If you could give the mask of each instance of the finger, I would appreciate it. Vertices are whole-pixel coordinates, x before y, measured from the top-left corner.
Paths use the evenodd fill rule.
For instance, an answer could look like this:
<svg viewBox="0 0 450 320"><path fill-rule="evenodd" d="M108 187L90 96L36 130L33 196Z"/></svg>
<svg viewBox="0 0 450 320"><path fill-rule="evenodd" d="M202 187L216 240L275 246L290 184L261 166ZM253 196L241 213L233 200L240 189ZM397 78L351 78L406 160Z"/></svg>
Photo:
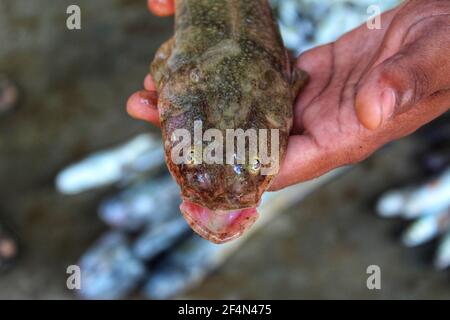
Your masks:
<svg viewBox="0 0 450 320"><path fill-rule="evenodd" d="M301 92L296 102L294 113L295 128L299 131L303 130L302 120L303 112L308 105L323 92L330 80L333 73L333 44L329 44L308 51L302 54L297 61L297 67L307 72L309 76L309 80L305 88ZM293 132L296 133L301 133L299 132Z"/></svg>
<svg viewBox="0 0 450 320"><path fill-rule="evenodd" d="M150 11L154 14L158 16L164 17L173 15L175 11L175 7L174 0L147 0L148 7Z"/></svg>
<svg viewBox="0 0 450 320"><path fill-rule="evenodd" d="M424 125L430 122L443 114L450 109L450 90L446 90L434 94L421 102L409 111L398 116L395 119L388 129L392 131L394 140L410 135ZM403 123L408 125L406 126L399 126L395 123Z"/></svg>
<svg viewBox="0 0 450 320"><path fill-rule="evenodd" d="M410 110L421 102L438 92L450 89L450 61L448 57L450 53L450 42L448 22L450 21L449 17L441 17L435 19L434 23L429 24L419 32L414 32L419 37L413 40L399 52L381 63L364 78L359 86L355 104L356 112L359 120L365 127L371 130L377 129L393 118ZM441 26L441 19L446 21L447 26Z"/></svg>
<svg viewBox="0 0 450 320"><path fill-rule="evenodd" d="M306 135L296 135L290 137L288 147L285 158L281 166L281 169L270 189L270 191L276 191L292 185L318 177L333 169L339 163L333 163L331 159L327 154L325 150L317 145L312 138Z"/></svg>
<svg viewBox="0 0 450 320"><path fill-rule="evenodd" d="M152 76L149 74L145 77L144 82L144 86L145 90L150 91L156 91L156 87L153 80Z"/></svg>
<svg viewBox="0 0 450 320"><path fill-rule="evenodd" d="M135 93L128 99L127 106L127 111L130 116L136 119L143 120L151 123L157 126L160 126L159 115L157 107L157 93L153 91L147 91L143 90Z"/></svg>
<svg viewBox="0 0 450 320"><path fill-rule="evenodd" d="M309 104L313 99L319 95L321 91L325 88L331 77L333 72L333 44L329 44L307 51L298 57L297 66L308 73L310 77L307 87L308 89L304 91L300 97L298 102L304 105Z"/></svg>

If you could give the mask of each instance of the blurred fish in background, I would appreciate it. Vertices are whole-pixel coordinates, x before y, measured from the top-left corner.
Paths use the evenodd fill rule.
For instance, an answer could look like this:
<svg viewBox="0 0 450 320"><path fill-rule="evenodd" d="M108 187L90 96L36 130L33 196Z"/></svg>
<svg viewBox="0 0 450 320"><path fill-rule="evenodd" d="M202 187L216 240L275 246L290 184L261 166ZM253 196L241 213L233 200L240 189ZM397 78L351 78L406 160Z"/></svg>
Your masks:
<svg viewBox="0 0 450 320"><path fill-rule="evenodd" d="M416 159L426 175L432 178L419 186L407 186L401 189L388 191L378 200L377 211L381 217L390 218L400 218L408 220L414 220L401 236L402 243L408 247L417 247L442 235L435 257L434 264L437 269L445 269L450 267L450 162L448 161L450 144L450 134L449 115L447 114L433 125L425 128L418 133L418 137L422 139L427 148Z"/></svg>
<svg viewBox="0 0 450 320"><path fill-rule="evenodd" d="M156 226L174 219L178 216L178 208L181 203L179 187L173 179L167 173L161 177L137 183L132 185L118 194L102 202L99 208L99 214L102 220L108 225L130 231L137 231L148 225Z"/></svg>
<svg viewBox="0 0 450 320"><path fill-rule="evenodd" d="M57 175L56 180L56 187L58 191L64 194L77 194L94 188L98 188L120 183L125 184L129 181L134 179L147 172L159 169L163 164L164 155L161 141L153 135L149 134L142 134L123 144L115 148L95 153L85 159L66 168Z"/></svg>
<svg viewBox="0 0 450 320"><path fill-rule="evenodd" d="M129 180L125 175L114 175L115 179L109 179L108 184L119 181L130 181L129 185L115 195L107 198L99 205L99 217L113 229L102 236L81 258L79 264L82 271L82 288L79 294L85 299L117 299L125 297L141 286L143 295L149 298L156 299L170 298L187 290L202 280L248 239L249 235L227 245L213 245L194 234L180 213L179 208L181 201L179 188L163 165L163 158L157 158L140 179ZM267 194L264 198L260 210L261 218L251 232L254 232L283 210L296 203L318 187L338 174L340 169L322 178L277 193ZM108 163L110 167L119 167L123 160L122 153L129 154L126 162L132 165L141 158L141 153L134 153L135 143L127 143L119 147L97 153L62 171L57 177L68 177L67 172L94 172L99 163ZM96 180L91 174L82 174L76 179L66 179L75 185L57 183L57 187L64 184L63 192L70 190L86 191L105 186L105 180L101 179ZM90 160L99 159L100 154L101 162Z"/></svg>
<svg viewBox="0 0 450 320"><path fill-rule="evenodd" d="M145 275L145 268L142 261L135 257L132 252L127 236L119 231L111 231L103 236L93 247L86 252L79 262L79 266L81 270L81 285L80 295L87 299L117 299L123 297L132 292L137 283Z"/></svg>
<svg viewBox="0 0 450 320"><path fill-rule="evenodd" d="M369 7L375 5L383 12L394 7L399 4L402 0L385 0L381 1L361 0L271 0L274 10L279 22L280 28L286 47L290 49L297 55L308 49L334 41L343 34L357 27L368 20L374 12L368 12Z"/></svg>

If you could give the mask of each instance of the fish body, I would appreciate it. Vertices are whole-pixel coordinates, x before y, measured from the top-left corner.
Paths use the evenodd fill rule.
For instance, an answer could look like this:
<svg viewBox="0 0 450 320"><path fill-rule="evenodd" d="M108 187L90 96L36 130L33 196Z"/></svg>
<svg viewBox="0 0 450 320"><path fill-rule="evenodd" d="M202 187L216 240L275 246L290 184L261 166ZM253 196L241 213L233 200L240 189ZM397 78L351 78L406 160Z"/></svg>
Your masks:
<svg viewBox="0 0 450 320"><path fill-rule="evenodd" d="M438 213L439 212L447 209L450 205L450 169L447 169L438 177L418 187L414 188L409 187L402 190L396 190L388 192L379 199L377 206L377 210L380 216L387 217L396 217L400 216L409 219L414 219L421 216Z"/></svg>
<svg viewBox="0 0 450 320"><path fill-rule="evenodd" d="M119 299L131 293L142 278L144 277L146 270L144 262L137 258L133 252L128 237L123 233L119 231L110 231L99 239L81 258L78 264L81 271L81 287L78 293L83 299Z"/></svg>
<svg viewBox="0 0 450 320"><path fill-rule="evenodd" d="M69 195L78 194L86 191L119 183L123 183L132 180L141 174L159 170L164 162L164 158L163 151L160 145L160 139L153 135L149 134L141 134L119 146L109 149L93 153L81 161L71 165L59 172L56 178L56 188L60 193Z"/></svg>
<svg viewBox="0 0 450 320"><path fill-rule="evenodd" d="M443 270L449 267L450 267L450 229L444 236L442 240L440 241L434 264L435 264L436 268Z"/></svg>
<svg viewBox="0 0 450 320"><path fill-rule="evenodd" d="M177 217L178 209L181 202L179 198L180 191L178 186L168 174L162 177L151 179L135 184L116 195L105 200L101 204L99 208L99 215L103 221L111 227L133 232L139 231L147 226L156 226L172 220Z"/></svg>
<svg viewBox="0 0 450 320"><path fill-rule="evenodd" d="M262 129L271 133L265 145L267 151L274 146L274 137L278 138L276 151L280 162L285 153L288 138L292 125L294 100L299 89L306 80L306 74L292 69L290 58L284 46L276 23L267 0L177 0L176 5L175 36L164 44L156 55L151 70L159 95L158 107L162 126L166 160L170 172L180 186L183 199L181 210L193 229L205 238L216 243L222 243L237 238L254 223L258 216L256 209L263 193L270 185L276 173L261 174L269 165L250 152L250 142L245 142L246 153L243 160L237 153L231 155L236 161L230 162L230 152L224 146L213 154L223 160L211 163L199 160L210 145L205 140L189 142L191 155L182 154L186 161L181 163L175 162L173 157L181 142L177 133L181 129L196 137L196 124L201 123L201 136L210 129L226 138L228 130L258 131ZM209 141L218 141L215 136Z"/></svg>
<svg viewBox="0 0 450 320"><path fill-rule="evenodd" d="M435 214L426 215L417 219L404 233L402 238L403 244L409 247L413 247L421 245L445 232L449 229L450 225L450 209L448 208L442 211Z"/></svg>
<svg viewBox="0 0 450 320"><path fill-rule="evenodd" d="M139 258L145 261L150 261L162 253L168 250L179 241L184 238L187 234L192 232L181 217L180 216L157 226L149 227L138 237L133 245L133 253Z"/></svg>

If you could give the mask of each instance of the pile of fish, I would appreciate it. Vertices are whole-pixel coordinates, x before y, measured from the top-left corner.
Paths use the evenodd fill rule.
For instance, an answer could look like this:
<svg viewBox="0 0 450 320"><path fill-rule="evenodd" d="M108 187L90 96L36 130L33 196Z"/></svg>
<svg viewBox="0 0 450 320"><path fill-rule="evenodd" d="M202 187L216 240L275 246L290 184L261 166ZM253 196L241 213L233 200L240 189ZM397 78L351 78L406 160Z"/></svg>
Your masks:
<svg viewBox="0 0 450 320"><path fill-rule="evenodd" d="M98 214L101 220L111 228L81 258L79 262L82 277L80 295L84 299L117 299L125 297L139 289L145 297L152 299L163 299L176 296L199 283L250 237L251 233L234 242L223 245L212 244L193 233L181 214L179 208L181 201L179 188L167 171L164 166L162 143L159 137L149 134L143 134L120 146L93 154L85 159L66 168L57 176L56 185L60 192L69 195L80 192L115 184L121 189L118 193L103 200L99 205ZM266 195L261 206L261 217L251 232L254 232L283 210L299 201L322 184L340 172L336 171L320 179L280 192ZM144 169L139 162L149 154L154 161ZM136 168L139 168L140 175L136 175ZM99 172L103 174L96 179Z"/></svg>
<svg viewBox="0 0 450 320"><path fill-rule="evenodd" d="M313 47L334 41L344 33L349 31L364 23L370 18L372 18L375 11L371 10L371 6L376 5L378 10L383 11L393 8L401 2L401 0L385 0L381 1L363 0L270 0L273 6L276 14L279 18L280 29L286 46L297 54Z"/></svg>
<svg viewBox="0 0 450 320"><path fill-rule="evenodd" d="M402 236L402 242L405 246L414 247L421 245L436 238L441 237L435 257L434 264L437 269L445 269L450 267L450 136L449 115L439 121L441 122L419 132L419 136L428 147L417 158L425 173L433 178L417 186L409 186L402 189L389 191L381 197L377 205L377 211L380 216L388 218L401 218L413 221L409 227L405 230Z"/></svg>

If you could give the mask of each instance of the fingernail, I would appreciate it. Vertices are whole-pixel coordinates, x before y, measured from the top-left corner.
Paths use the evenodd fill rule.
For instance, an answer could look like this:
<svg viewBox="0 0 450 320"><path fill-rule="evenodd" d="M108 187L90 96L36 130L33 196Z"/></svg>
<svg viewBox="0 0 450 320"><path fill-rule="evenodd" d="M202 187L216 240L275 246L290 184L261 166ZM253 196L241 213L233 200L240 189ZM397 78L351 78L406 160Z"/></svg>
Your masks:
<svg viewBox="0 0 450 320"><path fill-rule="evenodd" d="M140 91L139 94L139 100L140 104L148 106L156 109L157 105L157 96L156 92L144 91Z"/></svg>
<svg viewBox="0 0 450 320"><path fill-rule="evenodd" d="M390 119L394 113L396 102L397 97L396 96L396 92L391 88L388 88L384 89L381 95L381 110L380 114L381 118L380 121L380 125L385 121Z"/></svg>

